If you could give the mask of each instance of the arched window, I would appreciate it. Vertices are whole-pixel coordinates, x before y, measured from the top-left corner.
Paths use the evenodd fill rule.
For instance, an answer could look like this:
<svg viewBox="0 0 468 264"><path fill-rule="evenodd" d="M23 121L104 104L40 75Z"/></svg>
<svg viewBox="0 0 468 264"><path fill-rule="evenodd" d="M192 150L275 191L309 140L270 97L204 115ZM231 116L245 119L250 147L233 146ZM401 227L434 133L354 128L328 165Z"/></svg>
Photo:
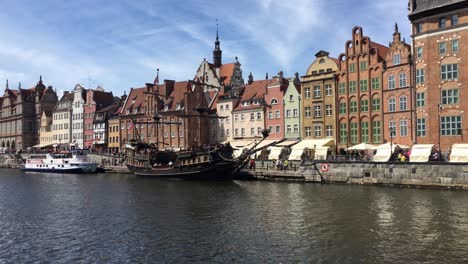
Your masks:
<svg viewBox="0 0 468 264"><path fill-rule="evenodd" d="M271 104L270 102L271 105L278 104L278 100L274 98L271 100Z"/></svg>

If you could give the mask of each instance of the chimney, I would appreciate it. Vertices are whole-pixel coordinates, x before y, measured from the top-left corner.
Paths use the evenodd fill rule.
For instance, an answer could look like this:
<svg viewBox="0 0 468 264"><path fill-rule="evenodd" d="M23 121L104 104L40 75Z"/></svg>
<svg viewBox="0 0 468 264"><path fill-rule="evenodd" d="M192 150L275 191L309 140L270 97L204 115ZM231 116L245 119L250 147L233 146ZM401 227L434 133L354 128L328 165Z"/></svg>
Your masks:
<svg viewBox="0 0 468 264"><path fill-rule="evenodd" d="M164 87L161 87L160 90L161 95L165 95L163 96L167 97L173 92L175 85L175 81L173 80L164 80Z"/></svg>

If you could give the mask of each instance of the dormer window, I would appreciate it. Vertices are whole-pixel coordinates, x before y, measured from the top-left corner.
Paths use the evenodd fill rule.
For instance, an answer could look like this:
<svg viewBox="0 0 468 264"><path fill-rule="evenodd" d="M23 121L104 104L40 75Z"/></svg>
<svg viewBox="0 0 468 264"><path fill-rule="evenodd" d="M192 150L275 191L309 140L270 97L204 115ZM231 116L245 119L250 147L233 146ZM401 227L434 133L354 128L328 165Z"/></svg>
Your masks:
<svg viewBox="0 0 468 264"><path fill-rule="evenodd" d="M176 110L180 110L181 108L181 104L179 103L177 103L176 108Z"/></svg>
<svg viewBox="0 0 468 264"><path fill-rule="evenodd" d="M253 104L255 105L259 105L260 104L258 100L254 100Z"/></svg>
<svg viewBox="0 0 468 264"><path fill-rule="evenodd" d="M242 104L242 106L249 106L249 102L247 101L243 101Z"/></svg>
<svg viewBox="0 0 468 264"><path fill-rule="evenodd" d="M131 103L134 104L136 100L136 96L135 98L133 98Z"/></svg>
<svg viewBox="0 0 468 264"><path fill-rule="evenodd" d="M136 107L134 110L134 114L138 113L138 109Z"/></svg>
<svg viewBox="0 0 468 264"><path fill-rule="evenodd" d="M130 109L127 109L126 114L130 114Z"/></svg>
<svg viewBox="0 0 468 264"><path fill-rule="evenodd" d="M164 110L164 111L168 111L169 110L169 106L167 105L165 105Z"/></svg>

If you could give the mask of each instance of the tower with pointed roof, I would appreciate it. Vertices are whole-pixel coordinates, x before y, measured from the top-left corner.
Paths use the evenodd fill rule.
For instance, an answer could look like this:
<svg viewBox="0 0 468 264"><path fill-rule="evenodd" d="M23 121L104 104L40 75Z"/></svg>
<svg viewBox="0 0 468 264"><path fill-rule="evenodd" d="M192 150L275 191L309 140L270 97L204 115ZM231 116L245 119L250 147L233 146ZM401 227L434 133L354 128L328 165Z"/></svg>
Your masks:
<svg viewBox="0 0 468 264"><path fill-rule="evenodd" d="M216 68L217 68L221 67L222 63L222 51L220 48L220 44L218 30L218 26L217 24L215 47L213 51L213 63Z"/></svg>

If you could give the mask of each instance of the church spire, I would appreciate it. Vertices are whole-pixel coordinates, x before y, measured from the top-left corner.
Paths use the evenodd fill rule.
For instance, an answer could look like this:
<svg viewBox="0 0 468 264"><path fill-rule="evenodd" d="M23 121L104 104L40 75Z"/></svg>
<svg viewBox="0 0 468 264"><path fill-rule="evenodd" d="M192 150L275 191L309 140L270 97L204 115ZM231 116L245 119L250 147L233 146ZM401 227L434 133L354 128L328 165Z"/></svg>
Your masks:
<svg viewBox="0 0 468 264"><path fill-rule="evenodd" d="M9 83L7 78L6 83L5 90L9 90Z"/></svg>
<svg viewBox="0 0 468 264"><path fill-rule="evenodd" d="M398 25L399 24L395 23L395 30L394 28L395 32L393 34L393 42L396 43L401 41L401 35L398 30Z"/></svg>
<svg viewBox="0 0 468 264"><path fill-rule="evenodd" d="M217 68L221 67L222 63L222 52L220 48L220 44L218 30L218 22L216 25L216 34L215 47L213 51L213 63L216 68Z"/></svg>

